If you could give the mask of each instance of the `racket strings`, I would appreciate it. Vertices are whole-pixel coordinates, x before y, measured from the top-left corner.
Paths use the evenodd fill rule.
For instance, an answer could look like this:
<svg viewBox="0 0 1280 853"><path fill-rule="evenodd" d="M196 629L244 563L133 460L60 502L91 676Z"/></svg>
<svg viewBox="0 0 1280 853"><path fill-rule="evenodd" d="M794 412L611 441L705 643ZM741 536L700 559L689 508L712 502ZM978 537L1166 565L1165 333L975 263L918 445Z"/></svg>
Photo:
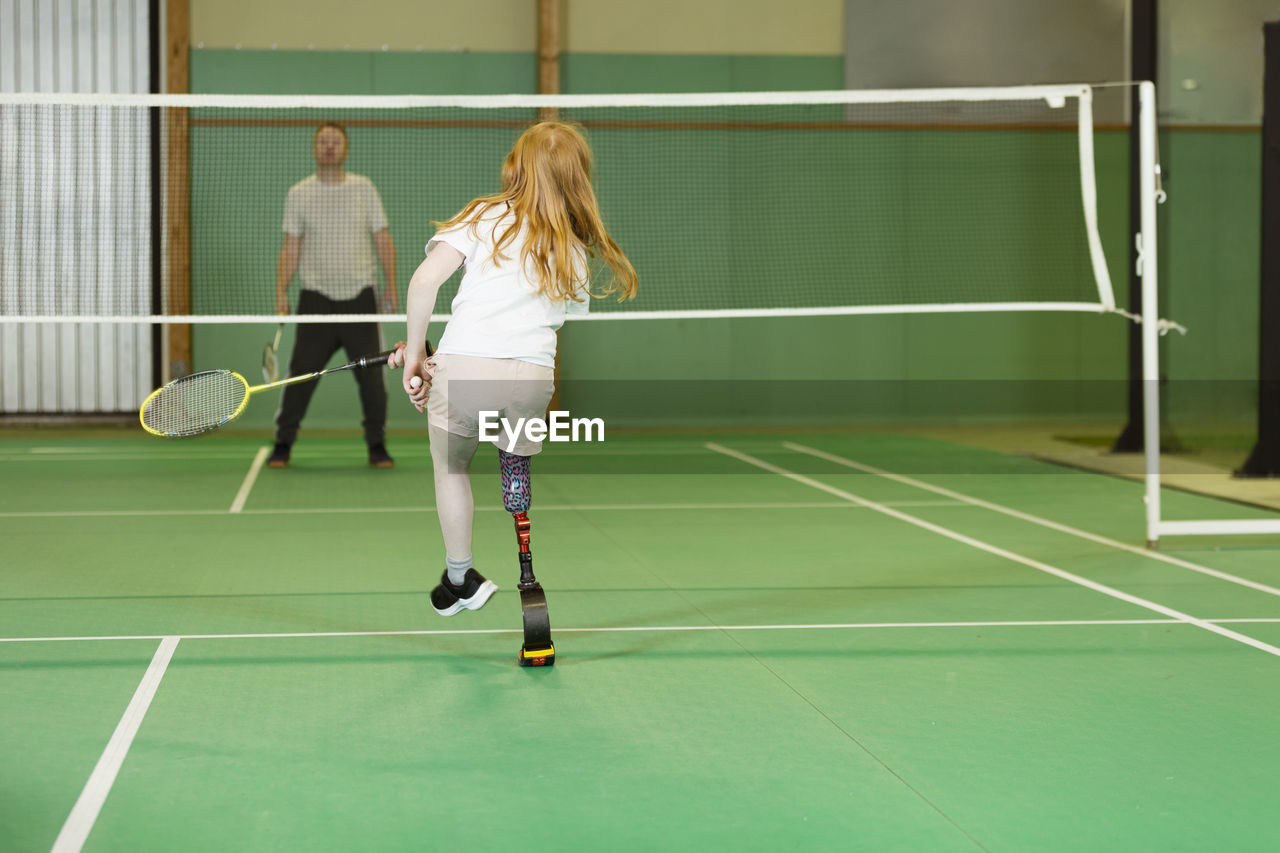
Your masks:
<svg viewBox="0 0 1280 853"><path fill-rule="evenodd" d="M216 370L197 373L175 380L157 391L144 407L141 420L148 429L161 434L172 436L189 436L216 429L236 415L248 395L248 386L242 377L230 371Z"/></svg>

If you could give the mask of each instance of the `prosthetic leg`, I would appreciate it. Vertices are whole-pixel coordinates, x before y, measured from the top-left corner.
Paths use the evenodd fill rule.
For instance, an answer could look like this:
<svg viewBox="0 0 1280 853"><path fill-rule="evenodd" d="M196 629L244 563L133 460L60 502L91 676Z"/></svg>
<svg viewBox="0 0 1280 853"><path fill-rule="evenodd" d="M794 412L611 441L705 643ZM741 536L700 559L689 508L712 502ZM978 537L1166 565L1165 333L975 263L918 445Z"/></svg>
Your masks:
<svg viewBox="0 0 1280 853"><path fill-rule="evenodd" d="M513 516L519 549L520 575L518 586L521 602L524 636L524 642L518 654L518 663L522 666L549 666L554 664L555 652L551 638L545 593L533 573L530 546L531 523L527 515L531 502L531 486L529 458L508 453L500 449L500 466L502 474L504 506Z"/></svg>

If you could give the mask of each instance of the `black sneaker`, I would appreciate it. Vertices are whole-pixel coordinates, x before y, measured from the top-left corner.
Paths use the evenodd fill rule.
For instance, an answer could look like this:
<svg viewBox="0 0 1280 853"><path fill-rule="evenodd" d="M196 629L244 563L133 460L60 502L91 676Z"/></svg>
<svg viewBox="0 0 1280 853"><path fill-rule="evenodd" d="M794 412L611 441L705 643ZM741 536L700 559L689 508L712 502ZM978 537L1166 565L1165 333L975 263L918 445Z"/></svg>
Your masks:
<svg viewBox="0 0 1280 853"><path fill-rule="evenodd" d="M433 609L442 616L451 616L463 609L476 610L480 609L497 589L496 585L485 578L473 569L469 569L464 576L464 583L460 586L454 586L449 580L447 570L442 576L440 584L434 588L430 596Z"/></svg>
<svg viewBox="0 0 1280 853"><path fill-rule="evenodd" d="M368 453L369 464L374 467L381 468L389 468L394 466L394 460L389 454L383 442L379 442L374 444L369 444Z"/></svg>
<svg viewBox="0 0 1280 853"><path fill-rule="evenodd" d="M277 442L274 447L273 451L267 461L268 467L277 468L286 468L290 460L291 445L287 443Z"/></svg>

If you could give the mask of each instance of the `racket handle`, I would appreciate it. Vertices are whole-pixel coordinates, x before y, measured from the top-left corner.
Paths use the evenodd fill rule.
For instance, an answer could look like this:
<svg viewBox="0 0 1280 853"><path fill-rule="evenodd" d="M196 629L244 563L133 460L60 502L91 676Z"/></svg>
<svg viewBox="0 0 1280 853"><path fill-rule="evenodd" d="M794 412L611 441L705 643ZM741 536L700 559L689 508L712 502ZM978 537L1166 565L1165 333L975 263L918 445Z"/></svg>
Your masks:
<svg viewBox="0 0 1280 853"><path fill-rule="evenodd" d="M388 358L395 352L395 348L375 354L365 356L359 359L354 363L356 367L365 368L379 365L386 366Z"/></svg>
<svg viewBox="0 0 1280 853"><path fill-rule="evenodd" d="M380 365L385 366L390 356L397 351L395 349L391 349L376 354L364 356L352 364L361 368L363 368ZM426 353L429 357L434 351L429 340L425 342Z"/></svg>

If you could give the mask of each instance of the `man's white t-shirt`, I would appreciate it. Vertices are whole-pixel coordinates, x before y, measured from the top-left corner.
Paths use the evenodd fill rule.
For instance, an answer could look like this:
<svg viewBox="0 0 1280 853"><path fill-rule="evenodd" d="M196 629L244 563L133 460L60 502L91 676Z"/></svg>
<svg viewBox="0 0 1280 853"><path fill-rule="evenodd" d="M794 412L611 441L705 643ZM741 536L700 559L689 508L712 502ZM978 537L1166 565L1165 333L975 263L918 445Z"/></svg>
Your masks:
<svg viewBox="0 0 1280 853"><path fill-rule="evenodd" d="M465 257L465 273L451 307L452 317L436 348L439 353L521 360L554 368L556 348L556 331L563 325L567 313L584 314L588 312L590 298L584 290L579 302L554 300L538 292L536 272L520 268L520 259L524 243L524 233L502 249L507 260L499 261L495 258L495 243L515 219L504 204L483 210L475 220L436 233L425 248L430 251L432 243L441 242L453 247ZM587 281L587 265L584 252L575 259L579 281Z"/></svg>
<svg viewBox="0 0 1280 853"><path fill-rule="evenodd" d="M368 178L346 172L344 181L334 184L322 183L314 174L294 185L286 197L283 230L286 234L302 237L298 273L303 288L318 292L333 300L351 300L363 290L378 285L377 263L370 235L387 227L387 219L377 190Z"/></svg>

